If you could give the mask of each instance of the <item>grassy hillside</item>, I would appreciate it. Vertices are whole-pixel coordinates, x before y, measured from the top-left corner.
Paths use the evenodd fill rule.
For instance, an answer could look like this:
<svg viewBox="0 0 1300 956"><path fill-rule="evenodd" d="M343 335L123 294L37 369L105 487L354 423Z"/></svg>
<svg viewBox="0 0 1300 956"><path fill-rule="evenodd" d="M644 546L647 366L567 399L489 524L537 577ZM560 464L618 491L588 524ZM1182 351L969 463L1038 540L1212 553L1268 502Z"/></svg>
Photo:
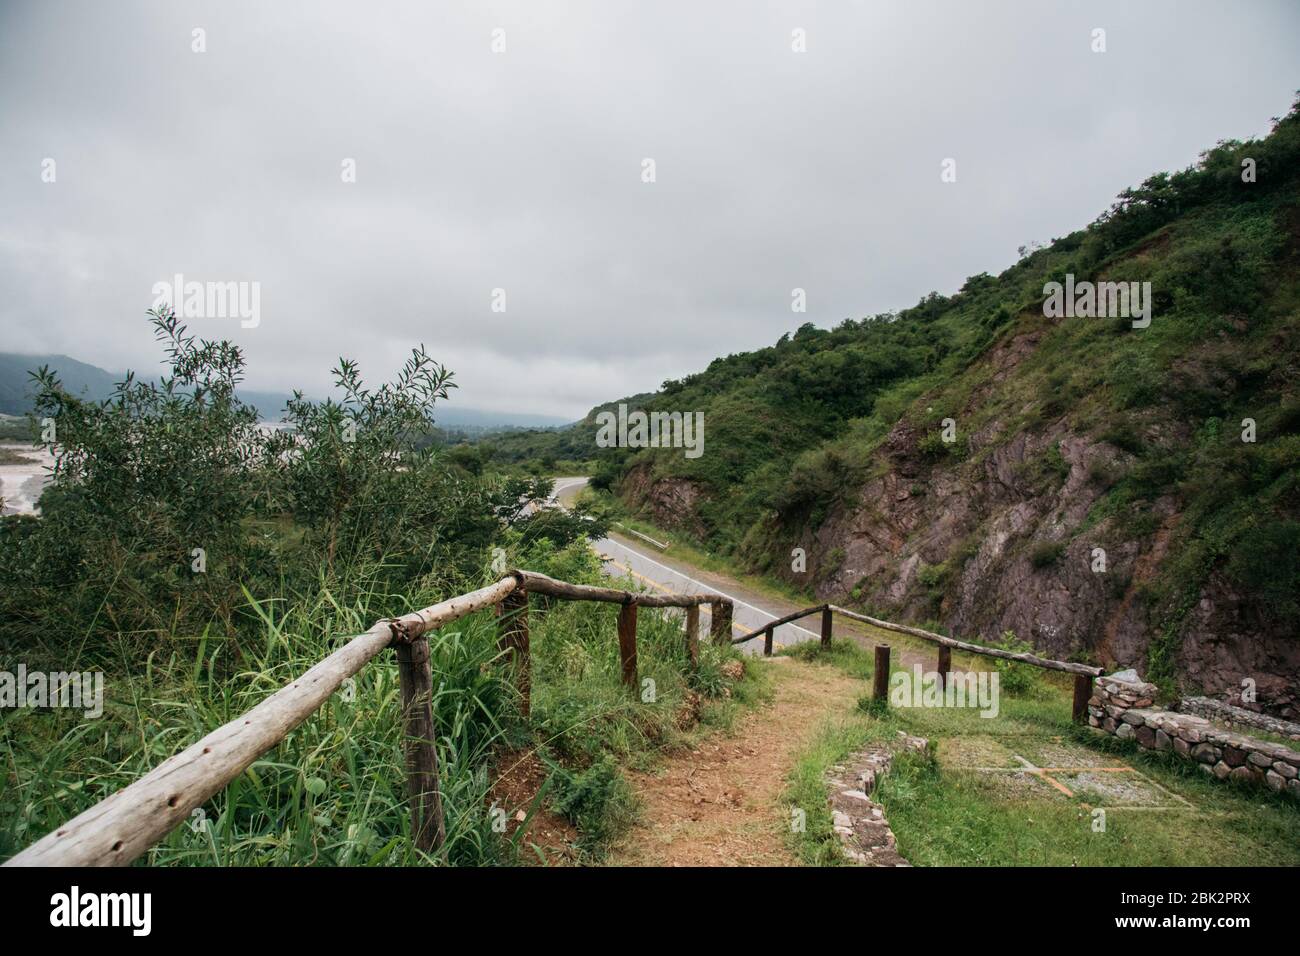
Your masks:
<svg viewBox="0 0 1300 956"><path fill-rule="evenodd" d="M1300 313L1300 114L1293 110L1263 141L1219 143L1189 170L1153 175L1088 226L1024 256L998 276L974 275L951 297L932 293L911 309L820 329L810 323L766 349L718 358L704 371L669 383L642 404L649 409L705 412L706 454L689 460L680 451L621 449L604 452L595 477L659 524L677 527L755 569L882 610L996 639L1006 629L1053 653L1145 666L1171 689L1176 682L1221 692L1255 679L1265 703L1294 714L1300 647L1291 635L1300 619L1298 322ZM1154 304L1152 325L1136 329L1128 318L1045 318L1045 283L1074 279L1150 282ZM791 570L791 548L807 550L807 573ZM1244 419L1254 420L1255 442L1243 441ZM1255 182L1242 179L1246 159L1254 160ZM1096 547L1106 550L1106 570L1095 569ZM945 418L956 440L944 441Z"/></svg>

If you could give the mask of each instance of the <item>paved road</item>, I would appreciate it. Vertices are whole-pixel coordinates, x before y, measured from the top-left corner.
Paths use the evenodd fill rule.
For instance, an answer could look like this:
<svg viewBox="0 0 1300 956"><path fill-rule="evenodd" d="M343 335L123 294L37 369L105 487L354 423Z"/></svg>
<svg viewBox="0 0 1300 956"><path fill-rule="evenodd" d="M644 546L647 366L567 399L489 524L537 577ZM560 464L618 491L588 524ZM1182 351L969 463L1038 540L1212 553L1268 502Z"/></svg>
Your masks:
<svg viewBox="0 0 1300 956"><path fill-rule="evenodd" d="M588 478L583 476L554 477L554 486L548 502L557 502L562 505L567 505L588 482Z"/></svg>
<svg viewBox="0 0 1300 956"><path fill-rule="evenodd" d="M741 636L789 612L787 608L776 613L764 606L763 599L721 580L721 576L684 567L669 556L658 553L652 546L639 544L618 536L611 536L596 542L593 547L605 557L605 571L613 577L628 577L652 591L693 594L702 593L717 593L734 600L733 637ZM780 646L820 638L819 632L797 624L786 624L776 628L773 645ZM563 503L571 500L588 481L585 477L556 477L552 499ZM749 653L762 653L762 640L756 639L742 646ZM702 628L706 634L710 625L708 607L701 610ZM811 617L802 622L819 628L819 618Z"/></svg>

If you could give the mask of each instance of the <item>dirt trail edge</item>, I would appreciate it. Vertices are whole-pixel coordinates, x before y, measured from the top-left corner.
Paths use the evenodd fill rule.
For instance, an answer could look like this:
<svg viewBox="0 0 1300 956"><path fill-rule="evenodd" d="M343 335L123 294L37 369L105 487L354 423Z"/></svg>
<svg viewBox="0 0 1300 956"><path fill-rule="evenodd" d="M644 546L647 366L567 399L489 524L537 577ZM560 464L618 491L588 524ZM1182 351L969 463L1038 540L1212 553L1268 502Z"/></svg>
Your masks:
<svg viewBox="0 0 1300 956"><path fill-rule="evenodd" d="M849 713L867 687L834 668L776 657L770 661L751 661L747 665L771 668L773 675L773 700L738 716L732 733L710 736L695 749L672 757L653 772L632 774L629 779L642 800L642 817L610 856L612 865L671 866L794 865L799 862L787 846L788 811L779 800L797 756L827 718Z"/></svg>

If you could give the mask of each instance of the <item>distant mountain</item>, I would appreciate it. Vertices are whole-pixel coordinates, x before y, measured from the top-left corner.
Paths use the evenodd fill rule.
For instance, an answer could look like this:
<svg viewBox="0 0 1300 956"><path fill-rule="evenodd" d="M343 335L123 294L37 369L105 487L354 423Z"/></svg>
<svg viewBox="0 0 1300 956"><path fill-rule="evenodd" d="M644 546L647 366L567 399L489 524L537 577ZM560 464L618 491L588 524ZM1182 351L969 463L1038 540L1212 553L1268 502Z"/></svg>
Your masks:
<svg viewBox="0 0 1300 956"><path fill-rule="evenodd" d="M644 408L649 401L657 398L657 393L641 393L611 401L594 407L580 420L561 427L531 428L511 431L506 434L470 435L471 439L486 438L492 441L494 460L507 463L569 461L591 461L603 455L596 444L598 413L606 411L616 412L619 404L625 404L631 409Z"/></svg>
<svg viewBox="0 0 1300 956"><path fill-rule="evenodd" d="M0 413L22 415L31 410L33 397L32 380L29 372L45 364L56 372L69 392L93 400L101 400L110 396L124 374L108 371L61 354L31 355L0 352ZM478 432L502 428L550 428L569 424L569 419L538 414L488 411L470 408L455 408L449 402L436 406L435 420L443 429L461 429ZM290 395L286 393L239 389L240 399L258 409L264 419L276 420Z"/></svg>
<svg viewBox="0 0 1300 956"><path fill-rule="evenodd" d="M66 389L73 394L93 399L102 399L109 395L120 378L98 367L81 362L65 355L25 355L10 353L0 353L0 412L16 415L26 414L32 407L33 383L29 373L43 365L48 365L58 373Z"/></svg>

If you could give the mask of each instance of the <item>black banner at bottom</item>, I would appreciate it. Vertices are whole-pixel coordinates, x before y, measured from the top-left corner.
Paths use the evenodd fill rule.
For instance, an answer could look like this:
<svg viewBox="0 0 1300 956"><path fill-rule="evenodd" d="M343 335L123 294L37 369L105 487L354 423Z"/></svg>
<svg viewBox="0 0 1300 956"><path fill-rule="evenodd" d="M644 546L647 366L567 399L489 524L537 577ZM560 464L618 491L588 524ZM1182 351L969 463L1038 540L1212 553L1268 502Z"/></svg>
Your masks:
<svg viewBox="0 0 1300 956"><path fill-rule="evenodd" d="M408 935L424 926L491 933L494 947L515 934L545 933L551 938L608 926L622 937L660 939L665 946L690 923L692 937L712 928L726 939L769 931L772 918L804 921L813 931L871 937L883 930L990 932L996 937L1033 931L1062 941L1098 932L1198 934L1229 945L1241 933L1281 938L1294 933L1295 915L1288 905L1290 874L1283 870L1091 869L711 869L707 870L567 869L205 869L47 870L0 868L0 907L11 942L44 935L112 940L129 945L154 941L218 944L228 939L336 946L363 940L373 945L381 933Z"/></svg>

